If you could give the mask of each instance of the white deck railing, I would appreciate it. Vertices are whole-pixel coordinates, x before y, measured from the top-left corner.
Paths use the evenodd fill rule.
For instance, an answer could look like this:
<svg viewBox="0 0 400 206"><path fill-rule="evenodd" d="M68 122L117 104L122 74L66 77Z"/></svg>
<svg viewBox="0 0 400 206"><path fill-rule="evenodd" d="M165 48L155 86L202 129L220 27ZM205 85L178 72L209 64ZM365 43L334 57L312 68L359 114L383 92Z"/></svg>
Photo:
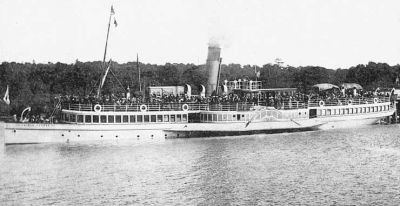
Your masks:
<svg viewBox="0 0 400 206"><path fill-rule="evenodd" d="M147 111L182 111L186 110L194 112L199 111L249 111L258 104L253 103L218 103L220 104L206 103L144 103L146 104L98 104L102 107L100 112L140 112L142 105L145 105ZM376 97L374 98L355 98L349 99L343 98L339 98L331 100L314 99L307 102L308 103L294 100L286 100L271 102L260 101L258 105L265 106L269 106L284 110L299 109L305 109L309 107L330 106L357 105L390 102L390 97ZM62 103L62 109L77 111L94 111L95 104L82 104Z"/></svg>
<svg viewBox="0 0 400 206"><path fill-rule="evenodd" d="M314 99L309 101L308 104L309 107L328 106L336 106L355 105L373 104L376 103L385 103L390 102L390 97L377 97L373 98L339 98L328 100L329 99L324 100L320 99Z"/></svg>

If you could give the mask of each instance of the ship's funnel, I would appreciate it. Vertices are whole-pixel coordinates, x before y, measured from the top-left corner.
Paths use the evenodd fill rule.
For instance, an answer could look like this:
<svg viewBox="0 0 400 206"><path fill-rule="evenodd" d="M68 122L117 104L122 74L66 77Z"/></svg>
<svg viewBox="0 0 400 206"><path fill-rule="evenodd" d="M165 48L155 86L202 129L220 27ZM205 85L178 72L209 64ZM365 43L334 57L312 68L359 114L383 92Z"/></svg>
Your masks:
<svg viewBox="0 0 400 206"><path fill-rule="evenodd" d="M217 46L209 46L208 49L208 55L206 65L208 73L208 81L207 85L206 94L207 96L211 96L213 92L215 92L217 87L218 75L220 60L220 54L221 50L222 49Z"/></svg>

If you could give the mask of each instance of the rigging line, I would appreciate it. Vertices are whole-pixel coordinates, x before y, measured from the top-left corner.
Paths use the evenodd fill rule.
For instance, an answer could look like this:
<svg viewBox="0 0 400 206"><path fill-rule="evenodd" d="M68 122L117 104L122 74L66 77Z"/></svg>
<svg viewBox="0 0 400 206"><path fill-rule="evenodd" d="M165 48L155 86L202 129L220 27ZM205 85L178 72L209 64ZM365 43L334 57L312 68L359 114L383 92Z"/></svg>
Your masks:
<svg viewBox="0 0 400 206"><path fill-rule="evenodd" d="M101 83L101 80L102 76L101 74L98 79L98 81L97 79L94 85L90 85L91 87L89 94L90 94L96 89L98 88L96 88L97 86L97 85ZM101 73L102 74L103 70Z"/></svg>
<svg viewBox="0 0 400 206"><path fill-rule="evenodd" d="M110 71L111 73L115 78L123 89L124 91L125 93L126 91L126 90L122 84L119 80L114 73L110 67Z"/></svg>
<svg viewBox="0 0 400 206"><path fill-rule="evenodd" d="M110 68L111 66L112 60L110 59L108 63L107 70L106 68L105 73L102 77L100 81L99 86L97 92L97 97L100 97L101 90L106 79L108 71L112 68Z"/></svg>
<svg viewBox="0 0 400 206"><path fill-rule="evenodd" d="M91 88L89 94L93 94L91 93L96 89L98 88L96 88L99 83L100 85L101 80L101 76L96 82L93 87L93 85L91 85Z"/></svg>

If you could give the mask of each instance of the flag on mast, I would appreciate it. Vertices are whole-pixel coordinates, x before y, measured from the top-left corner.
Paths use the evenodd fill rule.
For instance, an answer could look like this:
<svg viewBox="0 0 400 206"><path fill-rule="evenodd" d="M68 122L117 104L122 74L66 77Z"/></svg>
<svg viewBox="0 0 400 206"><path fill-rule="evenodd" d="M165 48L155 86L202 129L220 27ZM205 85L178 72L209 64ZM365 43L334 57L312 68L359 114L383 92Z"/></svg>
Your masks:
<svg viewBox="0 0 400 206"><path fill-rule="evenodd" d="M10 104L9 95L9 87L7 84L7 87L3 100L5 103L9 105Z"/></svg>
<svg viewBox="0 0 400 206"><path fill-rule="evenodd" d="M114 15L115 13L113 6L112 4L111 9L111 15Z"/></svg>
<svg viewBox="0 0 400 206"><path fill-rule="evenodd" d="M111 9L111 15L110 13L111 16L116 14L115 13L113 6L112 4ZM114 16L114 20L113 18L114 21L113 22L116 28L117 26L118 25L116 20Z"/></svg>
<svg viewBox="0 0 400 206"><path fill-rule="evenodd" d="M114 16L114 24L116 28L118 25L116 20Z"/></svg>

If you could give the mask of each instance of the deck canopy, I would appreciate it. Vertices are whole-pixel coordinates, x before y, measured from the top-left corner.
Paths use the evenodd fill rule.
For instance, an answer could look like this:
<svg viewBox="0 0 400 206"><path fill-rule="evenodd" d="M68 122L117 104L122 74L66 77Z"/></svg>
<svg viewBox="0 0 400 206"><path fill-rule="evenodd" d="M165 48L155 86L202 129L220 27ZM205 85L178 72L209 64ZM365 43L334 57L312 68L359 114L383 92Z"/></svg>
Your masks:
<svg viewBox="0 0 400 206"><path fill-rule="evenodd" d="M321 91L332 89L334 88L339 89L339 87L335 85L327 83L323 83L319 84L313 85L313 88L318 88L320 92Z"/></svg>
<svg viewBox="0 0 400 206"><path fill-rule="evenodd" d="M356 83L344 83L340 85L342 86L341 87L345 88L346 89L351 89L355 88L359 90L363 89L362 86Z"/></svg>
<svg viewBox="0 0 400 206"><path fill-rule="evenodd" d="M267 89L251 89L253 90L245 89L235 89L234 91L238 92L249 93L258 93L262 92L260 93L275 92L297 92L297 88L271 88Z"/></svg>
<svg viewBox="0 0 400 206"><path fill-rule="evenodd" d="M266 89L235 89L232 91L236 94L243 95L249 94L253 96L255 95L272 96L276 94L285 95L293 95L297 93L297 88L270 88Z"/></svg>

